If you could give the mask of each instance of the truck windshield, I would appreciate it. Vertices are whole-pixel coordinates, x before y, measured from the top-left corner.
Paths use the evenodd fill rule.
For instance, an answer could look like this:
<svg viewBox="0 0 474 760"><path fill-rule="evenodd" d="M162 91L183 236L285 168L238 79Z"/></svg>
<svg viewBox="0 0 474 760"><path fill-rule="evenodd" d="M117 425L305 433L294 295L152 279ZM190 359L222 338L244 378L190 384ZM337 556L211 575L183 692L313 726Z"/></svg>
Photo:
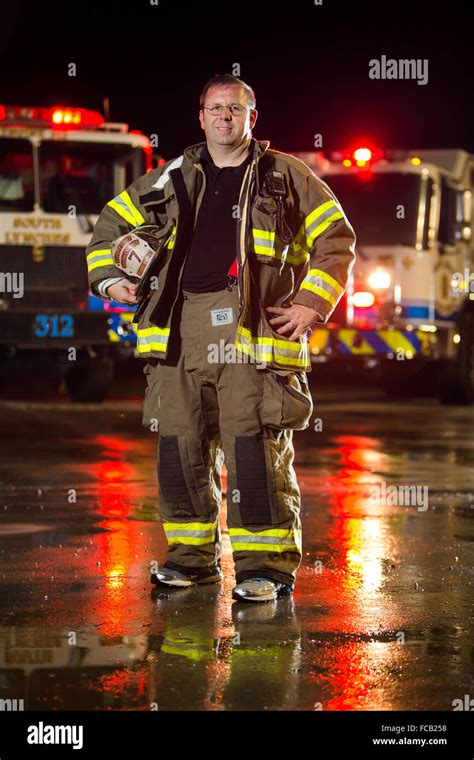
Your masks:
<svg viewBox="0 0 474 760"><path fill-rule="evenodd" d="M33 163L32 146L30 140L11 138L0 138L0 211L27 211L33 209L34 197Z"/></svg>
<svg viewBox="0 0 474 760"><path fill-rule="evenodd" d="M126 186L145 172L145 155L143 149L139 147L134 148L129 144L94 143L79 141L42 141L39 150L40 184L41 206L44 211L58 213L99 214L105 204Z"/></svg>
<svg viewBox="0 0 474 760"><path fill-rule="evenodd" d="M335 193L355 231L358 245L400 245L414 247L417 241L417 227L420 201L425 202L425 193L428 193L423 224L424 238L427 234L427 223L429 212L429 199L431 182L422 182L420 175L413 173L372 173L366 176L362 174L328 175L323 179Z"/></svg>

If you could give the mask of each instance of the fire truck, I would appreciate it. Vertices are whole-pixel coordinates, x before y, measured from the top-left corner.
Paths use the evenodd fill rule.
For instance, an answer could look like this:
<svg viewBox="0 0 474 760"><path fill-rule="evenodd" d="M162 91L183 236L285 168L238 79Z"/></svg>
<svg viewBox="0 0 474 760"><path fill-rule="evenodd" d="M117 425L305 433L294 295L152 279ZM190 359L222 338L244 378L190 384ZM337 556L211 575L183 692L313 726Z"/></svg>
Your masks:
<svg viewBox="0 0 474 760"><path fill-rule="evenodd" d="M115 361L135 351L133 312L129 307L97 298L89 292L85 253L94 225L103 206L132 182L162 160L152 155L150 140L138 131L129 131L127 124L106 122L100 113L92 110L59 106L50 108L0 106L0 374L5 378L12 364L19 361L22 371L37 375L54 366L72 399L78 401L102 401L112 381Z"/></svg>
<svg viewBox="0 0 474 760"><path fill-rule="evenodd" d="M437 394L443 404L468 404L474 401L474 247L472 233L474 174L474 155L460 149L404 150L380 150L369 142L362 141L347 150L326 155L322 151L308 153L294 152L329 186L340 202L356 232L356 260L347 290L326 325L311 333L311 355L313 363L329 363L344 369L356 366L364 372L377 372L389 394L416 395Z"/></svg>

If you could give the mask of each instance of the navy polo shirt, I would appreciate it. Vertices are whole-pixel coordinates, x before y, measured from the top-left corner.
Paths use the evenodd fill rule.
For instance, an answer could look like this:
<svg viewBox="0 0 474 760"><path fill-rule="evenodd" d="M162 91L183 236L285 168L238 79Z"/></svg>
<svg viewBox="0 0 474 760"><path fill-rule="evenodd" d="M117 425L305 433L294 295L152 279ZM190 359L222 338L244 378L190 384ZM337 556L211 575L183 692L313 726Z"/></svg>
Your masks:
<svg viewBox="0 0 474 760"><path fill-rule="evenodd" d="M252 150L243 162L237 166L219 167L214 164L206 144L201 159L206 178L206 184L183 274L182 289L192 292L211 292L225 289L228 284L228 272L236 257L236 230L237 220L236 209L242 184L246 169L252 159Z"/></svg>

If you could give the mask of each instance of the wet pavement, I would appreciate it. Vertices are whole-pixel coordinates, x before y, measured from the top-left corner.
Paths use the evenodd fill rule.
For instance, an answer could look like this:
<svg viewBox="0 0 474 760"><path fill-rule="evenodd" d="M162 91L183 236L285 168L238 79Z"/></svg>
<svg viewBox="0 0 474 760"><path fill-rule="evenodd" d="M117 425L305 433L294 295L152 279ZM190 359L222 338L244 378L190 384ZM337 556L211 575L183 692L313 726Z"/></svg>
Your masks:
<svg viewBox="0 0 474 760"><path fill-rule="evenodd" d="M388 401L378 392L335 388L315 393L315 413L321 422L295 435L296 467L301 489L304 557L293 598L256 606L232 601L233 565L227 532L225 538L225 583L167 593L149 586L149 562L164 560L166 543L158 518L155 464L157 437L141 427L141 403L135 400L115 400L99 405L78 406L64 400L0 401L0 699L23 699L25 710L172 710L453 710L453 701L474 694L474 529L474 409L443 407L431 400Z"/></svg>

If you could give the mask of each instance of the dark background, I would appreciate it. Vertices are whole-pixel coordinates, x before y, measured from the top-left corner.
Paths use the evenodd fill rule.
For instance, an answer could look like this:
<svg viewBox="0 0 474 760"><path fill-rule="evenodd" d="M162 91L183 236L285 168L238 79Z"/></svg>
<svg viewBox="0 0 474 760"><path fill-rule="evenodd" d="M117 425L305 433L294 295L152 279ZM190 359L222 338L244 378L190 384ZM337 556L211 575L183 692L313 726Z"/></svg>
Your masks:
<svg viewBox="0 0 474 760"><path fill-rule="evenodd" d="M258 139L269 139L273 148L283 150L313 150L314 133L322 133L325 150L344 149L360 138L371 138L379 146L397 148L460 147L474 152L474 135L471 115L473 96L473 43L474 13L467 2L386 2L326 0L318 7L312 0L277 3L245 0L218 3L163 0L153 7L148 0L45 3L17 0L5 3L0 28L1 103L32 105L73 105L102 109L103 96L109 96L111 120L128 122L130 128L159 135L159 152L167 159L179 154L185 146L204 139L197 120L199 91L214 73L231 72L233 62L241 65L241 77L255 88L259 115L254 134ZM395 58L428 58L429 84L420 86L414 80L369 80L369 60L384 55ZM69 62L77 63L77 76L73 79L66 74Z"/></svg>

